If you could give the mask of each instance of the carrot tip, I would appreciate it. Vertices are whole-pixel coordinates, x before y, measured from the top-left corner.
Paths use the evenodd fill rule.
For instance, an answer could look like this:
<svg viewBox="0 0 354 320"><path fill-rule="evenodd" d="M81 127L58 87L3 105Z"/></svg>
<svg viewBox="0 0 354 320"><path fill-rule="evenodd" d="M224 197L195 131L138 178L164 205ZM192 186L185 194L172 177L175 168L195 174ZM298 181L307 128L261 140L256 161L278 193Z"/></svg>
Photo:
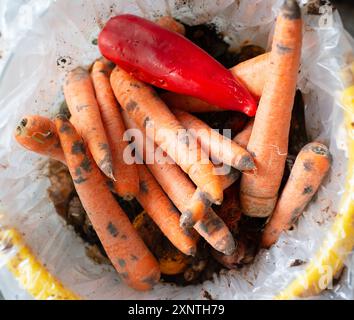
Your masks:
<svg viewBox="0 0 354 320"><path fill-rule="evenodd" d="M281 8L283 16L288 19L294 20L296 19L300 19L301 17L301 11L297 1L293 0L285 0Z"/></svg>
<svg viewBox="0 0 354 320"><path fill-rule="evenodd" d="M192 228L194 226L195 222L196 221L193 221L191 212L188 210L183 213L182 214L180 218L180 226L183 228Z"/></svg>
<svg viewBox="0 0 354 320"><path fill-rule="evenodd" d="M229 233L221 240L218 243L215 247L215 249L224 254L228 256L233 254L235 251L237 247L237 245L231 233Z"/></svg>
<svg viewBox="0 0 354 320"><path fill-rule="evenodd" d="M238 165L239 170L252 170L256 168L254 161L250 155L244 155L239 162Z"/></svg>

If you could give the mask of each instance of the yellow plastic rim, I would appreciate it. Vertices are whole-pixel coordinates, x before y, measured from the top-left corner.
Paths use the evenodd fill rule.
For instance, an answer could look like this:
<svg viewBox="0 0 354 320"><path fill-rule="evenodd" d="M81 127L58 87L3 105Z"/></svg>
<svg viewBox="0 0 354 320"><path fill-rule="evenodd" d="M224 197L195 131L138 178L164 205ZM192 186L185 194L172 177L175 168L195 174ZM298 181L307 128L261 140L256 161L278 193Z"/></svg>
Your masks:
<svg viewBox="0 0 354 320"><path fill-rule="evenodd" d="M42 265L31 251L25 244L20 234L14 229L0 230L0 245L9 250L13 249L15 253L7 262L6 267L11 272L14 277L27 292L32 295L34 299L41 300L77 300L80 298L75 294L67 289Z"/></svg>
<svg viewBox="0 0 354 320"><path fill-rule="evenodd" d="M347 129L348 147L349 156L345 192L341 200L340 208L332 227L322 246L303 273L275 297L275 299L292 299L315 295L319 293L330 285L333 277L340 272L348 255L352 250L354 246L354 85L344 90L342 94L342 103L345 108L345 124ZM59 281L42 265L31 251L25 244L20 234L14 229L0 230L0 245L7 247L11 247L16 249L16 254L8 260L7 267L23 288L36 299L43 300L76 300L81 298L67 288Z"/></svg>

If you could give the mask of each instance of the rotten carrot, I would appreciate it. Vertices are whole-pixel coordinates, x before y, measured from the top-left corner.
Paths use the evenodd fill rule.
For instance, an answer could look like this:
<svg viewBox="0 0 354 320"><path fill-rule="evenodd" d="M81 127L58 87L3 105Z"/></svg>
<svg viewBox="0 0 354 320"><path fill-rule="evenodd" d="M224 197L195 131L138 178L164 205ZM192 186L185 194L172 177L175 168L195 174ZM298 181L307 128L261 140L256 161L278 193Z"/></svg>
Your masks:
<svg viewBox="0 0 354 320"><path fill-rule="evenodd" d="M205 196L205 194L198 188L197 188L187 204L180 218L180 225L185 228L190 228L194 226L197 222L202 220L204 216L208 215L208 211L212 204ZM230 186L238 179L239 175L239 171L229 168L230 170L226 175L220 175L222 186L224 190Z"/></svg>
<svg viewBox="0 0 354 320"><path fill-rule="evenodd" d="M284 170L287 155L290 125L300 61L302 37L302 21L300 8L295 0L286 0L282 6L276 23L268 72L265 84L249 142L247 148L254 158L257 168L253 173L243 174L241 181L240 201L243 213L249 216L258 217L267 217L273 212L276 202L280 185Z"/></svg>
<svg viewBox="0 0 354 320"><path fill-rule="evenodd" d="M42 116L36 115L26 115L20 122L16 129L15 134L15 138L17 142L25 148L31 151L38 153L42 155L48 156L54 159L65 163L65 159L62 150L57 132L54 122L48 118Z"/></svg>
<svg viewBox="0 0 354 320"><path fill-rule="evenodd" d="M68 73L64 86L64 94L69 109L72 116L71 120L75 127L86 142L93 157L98 166L106 176L114 180L112 160L111 154L106 133L102 123L99 107L95 97L95 94L93 86L89 73L81 67L78 67Z"/></svg>
<svg viewBox="0 0 354 320"><path fill-rule="evenodd" d="M254 118L252 118L247 124L245 128L234 137L233 140L235 142L239 145L244 148L247 148L248 143L251 135L254 123Z"/></svg>
<svg viewBox="0 0 354 320"><path fill-rule="evenodd" d="M180 122L191 134L199 142L206 153L211 155L212 158L237 169L241 171L254 169L255 165L251 156L248 151L241 147L235 142L220 134L201 120L190 114L181 110L173 110L173 112Z"/></svg>
<svg viewBox="0 0 354 320"><path fill-rule="evenodd" d="M262 235L262 246L268 248L276 242L283 231L291 228L302 213L304 209L318 189L329 169L331 164L331 154L326 146L317 142L312 142L303 147L296 159L289 178L278 201L275 209L270 219L267 223Z"/></svg>
<svg viewBox="0 0 354 320"><path fill-rule="evenodd" d="M130 286L138 290L149 290L159 281L160 275L159 264L139 236L122 209L112 195L104 182L104 178L85 146L84 142L71 123L65 117L61 115L56 118L55 123L68 168L73 179L76 190L94 228L105 250L113 265L124 281Z"/></svg>
<svg viewBox="0 0 354 320"><path fill-rule="evenodd" d="M140 184L140 191L137 196L137 200L163 233L171 242L175 247L185 254L194 256L197 250L196 246L197 238L195 232L184 230L179 224L180 215L178 210L166 195L148 169L143 165L138 165L139 178Z"/></svg>
<svg viewBox="0 0 354 320"><path fill-rule="evenodd" d="M196 190L196 188L192 182L176 163L175 164L169 156L162 153L160 148L154 152L154 161L145 163L146 165L159 184L180 212L186 212L187 206ZM224 223L210 207L206 211L205 215L194 225L194 229L216 250L228 255L233 253L235 249L235 243L231 233ZM231 185L238 177L238 172L234 170L228 175L221 180L225 187ZM122 115L127 128L134 129L138 128L132 119L130 119L127 113L123 111ZM146 141L143 132L142 141L138 141L139 137L135 137L136 141L133 142L138 145L142 145L144 150L140 150L146 158Z"/></svg>
<svg viewBox="0 0 354 320"><path fill-rule="evenodd" d="M148 137L158 145L188 174L191 179L207 196L214 203L222 203L223 192L220 180L214 173L214 167L207 155L203 153L202 149L198 143L192 143L193 139L164 103L150 86L137 80L123 69L116 67L111 74L111 84L116 97L122 107L141 129L145 129Z"/></svg>
<svg viewBox="0 0 354 320"><path fill-rule="evenodd" d="M112 64L107 60L103 58L95 62L92 69L91 75L95 90L103 125L106 131L108 142L112 157L113 170L116 179L113 183L115 189L120 197L126 200L131 200L139 193L139 180L137 168L135 164L127 164L124 160L124 151L129 147L128 142L123 139L125 131L125 126L119 110L120 108L116 100L110 84L110 74L113 69Z"/></svg>
<svg viewBox="0 0 354 320"><path fill-rule="evenodd" d="M164 16L160 18L155 22L160 26L163 27L171 31L173 31L183 35L185 34L185 29L184 25L180 23L173 18L169 16Z"/></svg>

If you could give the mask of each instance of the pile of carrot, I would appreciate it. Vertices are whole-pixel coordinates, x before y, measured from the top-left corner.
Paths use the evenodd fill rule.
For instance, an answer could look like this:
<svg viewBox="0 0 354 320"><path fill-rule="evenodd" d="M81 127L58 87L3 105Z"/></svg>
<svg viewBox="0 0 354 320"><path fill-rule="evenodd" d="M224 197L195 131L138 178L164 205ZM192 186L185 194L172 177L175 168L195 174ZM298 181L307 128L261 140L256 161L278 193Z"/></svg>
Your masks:
<svg viewBox="0 0 354 320"><path fill-rule="evenodd" d="M220 134L192 113L217 111L222 112L221 108L197 99L172 92L157 93L152 86L136 79L121 66L113 64L104 58L98 59L89 70L80 67L68 72L63 88L65 99L71 115L70 119L60 113L54 120L38 115L24 116L15 132L16 141L27 149L60 161L67 165L81 201L114 267L128 285L138 290L149 290L159 281L160 273L158 262L141 239L126 215L112 195L109 185L113 186L114 192L127 201L136 198L161 231L177 249L185 255L195 256L200 236L210 245L221 261L239 261L243 245L238 243L227 216L218 216L211 206L223 205L223 192L241 176L239 187L227 189L237 193L233 198L242 214L253 218L268 217L262 235L261 246L268 248L278 240L282 232L292 227L318 189L330 167L331 156L327 147L319 142L311 142L303 148L297 157L285 187L279 195L288 150L289 130L301 55L302 33L301 11L296 1L286 0L282 6L276 22L271 51L241 63L230 69L232 75L240 81L259 102L256 118L250 118L244 129L231 139ZM157 21L162 27L184 35L184 26L170 17L163 17ZM227 174L218 175L216 161L225 167ZM148 147L154 146L154 162L149 161ZM139 164L125 161L127 154L139 160Z"/></svg>

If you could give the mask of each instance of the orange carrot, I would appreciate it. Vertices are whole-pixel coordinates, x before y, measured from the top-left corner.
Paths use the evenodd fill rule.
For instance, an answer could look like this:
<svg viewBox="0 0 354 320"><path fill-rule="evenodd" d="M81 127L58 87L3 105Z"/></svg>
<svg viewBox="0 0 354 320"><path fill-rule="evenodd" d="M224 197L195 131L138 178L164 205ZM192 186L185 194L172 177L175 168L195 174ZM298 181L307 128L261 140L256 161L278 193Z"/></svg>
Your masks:
<svg viewBox="0 0 354 320"><path fill-rule="evenodd" d="M245 61L238 64L230 69L235 78L239 79L243 83L253 96L258 97L262 96L263 89L265 82L266 77L270 67L270 53L265 53Z"/></svg>
<svg viewBox="0 0 354 320"><path fill-rule="evenodd" d="M195 186L179 166L174 163L172 159L162 153L160 147L154 154L155 161L147 163L146 165L165 192L181 213L187 210L187 206L196 190ZM235 242L230 232L224 223L215 213L211 208L208 208L205 215L194 225L194 229L215 249L225 254L232 254L235 249ZM238 177L238 171L230 171L232 172L221 180L225 187L231 185ZM132 119L129 118L127 113L123 111L122 115L127 128L137 129L137 126ZM142 141L135 141L137 144L142 145L145 150L141 150L145 158L146 156L145 136Z"/></svg>
<svg viewBox="0 0 354 320"><path fill-rule="evenodd" d="M306 206L318 189L323 179L326 175L330 167L331 161L331 156L328 148L324 145L317 142L312 142L303 147L296 159L289 178L283 191L278 201L275 209L263 232L262 239L262 246L268 248L277 241L282 231L290 229L294 225Z"/></svg>
<svg viewBox="0 0 354 320"><path fill-rule="evenodd" d="M230 70L234 77L241 81L245 86L255 97L259 98L262 93L265 81L266 75L269 69L270 57L270 53L266 53L238 64L230 69ZM208 103L197 98L171 92L163 92L160 96L163 101L172 109L179 109L190 112L207 112L226 111L218 106L208 104Z"/></svg>
<svg viewBox="0 0 354 320"><path fill-rule="evenodd" d="M243 213L250 216L259 217L268 217L274 209L280 184L283 174L287 154L290 123L295 94L297 77L300 61L302 37L302 21L300 8L295 0L286 0L282 7L276 23L268 73L249 142L247 148L254 157L257 168L254 173L244 174L241 180L241 187L240 200Z"/></svg>
<svg viewBox="0 0 354 320"><path fill-rule="evenodd" d="M208 125L194 116L186 112L179 110L174 110L173 112L177 118L186 129L188 129L191 134L199 142L206 153L210 153L212 157L220 162L233 167L241 171L246 170L251 170L255 168L253 160L250 154L243 148L233 141L222 135L208 126Z"/></svg>
<svg viewBox="0 0 354 320"><path fill-rule="evenodd" d="M20 125L16 128L15 137L18 143L28 150L38 153L42 155L48 156L54 159L65 163L65 159L62 150L59 139L54 122L48 118L37 115L27 115L21 120Z"/></svg>
<svg viewBox="0 0 354 320"><path fill-rule="evenodd" d="M244 148L247 148L248 143L251 135L254 123L254 118L252 118L248 123L245 128L234 137L233 140L235 142L239 145Z"/></svg>
<svg viewBox="0 0 354 320"><path fill-rule="evenodd" d="M160 18L155 22L160 26L163 27L171 31L173 31L183 35L185 34L185 29L184 25L178 22L173 18L169 16L164 16Z"/></svg>
<svg viewBox="0 0 354 320"><path fill-rule="evenodd" d="M138 165L140 187L140 191L137 197L138 202L142 205L144 209L156 224L175 247L185 254L194 256L196 253L196 242L197 238L195 233L193 231L189 232L180 227L179 222L180 215L179 212L171 202L155 179L144 165Z"/></svg>
<svg viewBox="0 0 354 320"><path fill-rule="evenodd" d="M111 84L116 97L123 108L140 128L150 128L146 131L148 137L158 145L189 175L192 180L207 196L214 203L222 203L223 192L220 180L214 173L214 167L207 157L202 151L199 143L192 143L193 139L154 91L151 87L135 79L129 74L120 68L116 67L111 74Z"/></svg>
<svg viewBox="0 0 354 320"><path fill-rule="evenodd" d="M55 121L56 126L62 147L69 170L74 182L76 190L94 228L105 250L113 265L124 281L132 287L138 290L150 290L159 280L160 276L160 272L158 263L139 236L127 217L104 183L104 178L99 170L93 161L91 156L86 149L83 141L70 122L63 116L58 116Z"/></svg>
<svg viewBox="0 0 354 320"><path fill-rule="evenodd" d="M116 100L110 84L109 76L113 68L110 62L105 59L100 59L94 63L91 74L96 94L97 101L100 109L103 125L106 131L108 141L112 156L113 168L115 175L114 187L119 195L126 200L130 200L138 195L139 189L139 180L137 168L135 164L128 164L124 161L123 156L124 150L129 147L128 142L123 140L123 136L125 131L125 126L119 110L120 108Z"/></svg>
<svg viewBox="0 0 354 320"><path fill-rule="evenodd" d="M189 201L186 205L186 209L182 213L180 220L180 224L185 228L190 228L194 226L198 221L202 220L204 216L208 214L208 210L212 203L207 199L202 191L198 187ZM239 171L229 167L229 171L225 174L218 176L220 177L223 190L227 189L230 186L238 179L239 175Z"/></svg>
<svg viewBox="0 0 354 320"><path fill-rule="evenodd" d="M114 180L112 163L112 159L107 137L102 122L98 105L95 97L95 93L89 73L84 69L79 67L71 71L67 76L64 86L64 93L68 107L72 116L71 120L76 128L87 144L90 151L96 163L105 175Z"/></svg>

